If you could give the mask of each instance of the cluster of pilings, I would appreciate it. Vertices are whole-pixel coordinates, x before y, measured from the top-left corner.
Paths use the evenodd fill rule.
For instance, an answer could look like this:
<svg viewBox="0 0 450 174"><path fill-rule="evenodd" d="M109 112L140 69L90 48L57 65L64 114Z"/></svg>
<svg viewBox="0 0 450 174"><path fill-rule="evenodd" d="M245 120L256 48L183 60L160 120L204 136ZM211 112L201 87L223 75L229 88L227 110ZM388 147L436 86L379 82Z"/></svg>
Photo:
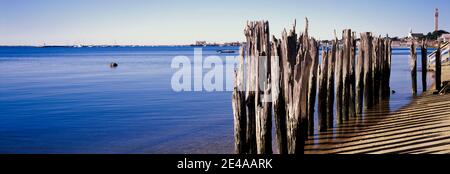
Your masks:
<svg viewBox="0 0 450 174"><path fill-rule="evenodd" d="M281 40L275 37L269 38L269 25L267 21L248 22L245 31L247 42L240 50L238 65L236 70L232 104L233 104L235 139L235 153L262 154L272 153L272 112L275 120L276 149L282 154L303 154L304 142L308 135L314 133L314 109L317 95L319 130L323 131L333 127L335 118L338 124L346 121L351 117L356 117L361 114L364 108L370 108L379 102L382 97L390 95L389 81L390 77L391 47L391 42L388 38L372 37L370 33L361 33L361 38L358 44L355 34L348 29L344 30L340 41L336 38L328 44L322 44L322 52L321 61L319 61L320 43L308 35L308 21L306 20L305 31L297 36L295 23L290 31L283 30ZM336 117L334 117L334 104L336 100Z"/></svg>
<svg viewBox="0 0 450 174"><path fill-rule="evenodd" d="M412 41L410 47L410 56L409 61L410 69L412 84L412 93L415 97L417 94L417 57L416 46L414 41ZM422 83L422 88L423 92L427 91L427 76L428 68L427 70L428 65L427 64L428 62L427 57L428 59L427 48L427 41L422 39L422 43L420 47L421 53L421 61L422 67L421 65L422 79L421 77ZM442 62L441 61L441 42L438 41L436 51L434 52L435 56L435 66L434 70L435 84L435 90L439 91L442 87L441 72L441 66Z"/></svg>

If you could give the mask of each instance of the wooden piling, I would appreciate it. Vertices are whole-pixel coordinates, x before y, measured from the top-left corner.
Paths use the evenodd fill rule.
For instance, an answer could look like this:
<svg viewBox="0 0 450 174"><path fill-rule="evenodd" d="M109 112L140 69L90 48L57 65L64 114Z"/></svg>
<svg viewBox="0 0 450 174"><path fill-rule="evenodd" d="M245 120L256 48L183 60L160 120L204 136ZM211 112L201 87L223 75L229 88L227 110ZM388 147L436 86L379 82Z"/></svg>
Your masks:
<svg viewBox="0 0 450 174"><path fill-rule="evenodd" d="M336 43L336 39L332 41L332 42L330 50L328 54L328 69L327 76L328 74L327 81L327 95L326 99L327 107L327 124L328 128L332 128L334 123L334 106L335 76L335 69L336 53L337 45L336 47L337 41Z"/></svg>
<svg viewBox="0 0 450 174"><path fill-rule="evenodd" d="M414 96L417 95L417 59L416 48L414 44L414 41L412 41L410 48L410 59L409 61L410 69L412 84L412 93Z"/></svg>
<svg viewBox="0 0 450 174"><path fill-rule="evenodd" d="M249 35L248 37L247 35L246 55L247 61L246 59L247 65L247 78L246 78L248 82L246 86L246 100L247 114L246 139L247 153L250 154L256 154L256 142L255 113L255 71L255 60L251 57L253 50L253 46L250 39L251 35Z"/></svg>
<svg viewBox="0 0 450 174"><path fill-rule="evenodd" d="M288 154L302 154L304 151L304 141L307 137L308 117L307 111L308 103L308 94L310 74L312 65L312 59L311 52L318 52L313 49L318 48L318 43L312 38L308 38L307 31L308 22L306 21L305 33L298 38L299 44L296 38L293 39L292 36L296 36L295 29L292 29L289 34L283 31L282 49L283 54L298 49L296 54L292 54L291 57L283 55L285 57L289 57L286 61L284 57L283 62L288 64L284 66L286 74L282 76L292 78L287 81L288 85L286 89L288 93L286 102L288 119L287 124L287 134ZM296 55L294 60L288 60L294 56L292 55Z"/></svg>
<svg viewBox="0 0 450 174"><path fill-rule="evenodd" d="M314 112L317 90L317 75L319 60L319 52L318 43L314 41L313 40L311 44L310 42L309 53L312 59L312 64L311 69L309 73L310 75L308 85L308 97L307 95L308 105L307 111L308 117L308 129L309 135L313 135L314 131Z"/></svg>
<svg viewBox="0 0 450 174"><path fill-rule="evenodd" d="M281 49L283 66L283 84L286 107L287 125L287 152L290 154L299 154L303 153L304 141L306 135L308 123L307 122L308 115L307 114L307 104L308 86L310 70L311 70L312 59L307 48L309 48L309 43L304 41L309 37L301 35L297 40L295 30L295 22L293 27L288 33L285 29L282 34Z"/></svg>
<svg viewBox="0 0 450 174"><path fill-rule="evenodd" d="M440 90L441 88L441 48L441 44L439 41L435 56L435 88L436 90Z"/></svg>
<svg viewBox="0 0 450 174"><path fill-rule="evenodd" d="M384 41L384 57L382 65L383 66L382 79L383 77L382 85L383 91L382 89L382 94L381 94L384 99L387 99L390 95L391 91L390 90L390 84L391 58L391 41L388 36L387 36L385 40Z"/></svg>
<svg viewBox="0 0 450 174"><path fill-rule="evenodd" d="M380 43L380 39L379 37L375 37L373 38L372 51L372 76L371 74L372 80L372 89L371 94L372 92L373 98L372 96L373 105L376 105L379 101L379 65L379 59L380 55L379 54L380 46L379 41Z"/></svg>
<svg viewBox="0 0 450 174"><path fill-rule="evenodd" d="M232 98L234 125L235 153L262 154L272 154L272 108L274 114L276 137L278 152L282 154L304 154L305 139L314 132L314 109L317 90L318 92L318 112L319 130L323 131L333 127L334 121L334 100L336 99L336 119L339 124L358 113L362 113L362 108L368 108L373 106L373 96L376 91L380 93L389 86L388 82L390 73L390 41L379 38L373 40L370 33L362 33L359 45L358 59L356 59L356 42L354 34L349 29L343 31L342 47L340 48L336 35L329 48L324 46L319 69L319 44L315 39L308 36L308 21L306 20L305 32L298 37L295 31L296 23L288 33L285 29L280 40L273 38L271 43L269 37L269 26L267 21L248 22L245 29L246 43L239 51L238 66L235 72L234 88ZM383 77L375 77L379 74ZM246 73L243 72L246 66Z"/></svg>
<svg viewBox="0 0 450 174"><path fill-rule="evenodd" d="M309 103L307 102L309 99L309 92L310 80L313 62L313 54L318 52L318 44L313 37L304 41L303 45L309 45L303 48L304 54L303 52L303 58L300 58L301 62L301 74L299 87L300 93L300 101L298 101L300 108L300 138L300 142L297 142L298 147L297 148L297 153L303 153L304 147L304 142L307 138L308 122L307 124L308 116L308 111ZM315 80L314 83L318 83Z"/></svg>
<svg viewBox="0 0 450 174"><path fill-rule="evenodd" d="M351 30L347 29L345 29L342 34L343 47L342 62L342 80L343 86L342 93L343 91L342 100L342 116L344 121L347 121L349 118L350 98L351 83L350 82L350 62L351 52L353 44L351 36Z"/></svg>
<svg viewBox="0 0 450 174"><path fill-rule="evenodd" d="M424 93L427 89L427 66L428 68L427 61L427 48L426 41L424 40L422 41L421 50L421 67L422 73L422 90Z"/></svg>
<svg viewBox="0 0 450 174"><path fill-rule="evenodd" d="M352 117L356 117L356 103L355 105L356 99L356 73L355 73L356 45L355 32L352 32L351 43L352 44L351 46L349 64L349 83L350 87L349 104L349 116Z"/></svg>
<svg viewBox="0 0 450 174"><path fill-rule="evenodd" d="M268 78L270 75L270 60L266 56L271 55L270 51L269 26L267 21L258 21L256 22L249 22L245 30L244 30L247 40L246 48L247 52L247 82L248 80L246 96L247 110L247 132L246 136L247 140L248 153L252 154L259 153L271 153L272 150L271 145L271 103L265 101L265 97L260 96L267 96L270 92Z"/></svg>
<svg viewBox="0 0 450 174"><path fill-rule="evenodd" d="M382 95L384 90L385 76L384 77L385 71L384 61L385 63L385 39L381 38L381 36L380 35L379 44L378 57L377 61L378 60L377 64L378 82L377 90L378 94L377 93L378 100L377 105L383 99L383 95Z"/></svg>
<svg viewBox="0 0 450 174"><path fill-rule="evenodd" d="M271 134L272 126L272 120L271 116L272 112L272 105L269 98L271 91L270 86L270 60L267 56L271 55L271 50L269 34L269 26L267 21L261 21L256 23L254 33L252 33L256 35L252 38L257 40L253 41L255 50L253 57L251 58L256 59L255 66L256 66L255 70L255 80L256 84L255 93L255 121L257 153L260 154L272 154L272 144L271 142L272 138Z"/></svg>
<svg viewBox="0 0 450 174"><path fill-rule="evenodd" d="M318 89L318 113L319 131L323 132L327 130L327 90L328 70L328 49L327 51L325 47L322 47L322 58L321 63L319 69L319 75L318 84L319 82Z"/></svg>
<svg viewBox="0 0 450 174"><path fill-rule="evenodd" d="M299 126L298 120L295 114L294 109L294 97L293 99L294 91L294 75L297 73L294 73L294 67L296 63L297 49L297 35L295 32L295 22L294 25L288 33L286 30L283 31L281 41L281 58L283 70L282 79L283 77L283 88L284 100L286 104L285 109L286 107L286 141L287 153L291 154L295 152L295 142L297 141L296 130L298 124Z"/></svg>
<svg viewBox="0 0 450 174"><path fill-rule="evenodd" d="M297 35L295 31L296 24L294 24L292 28L288 33L285 29L282 34L281 47L281 56L283 71L282 77L283 79L283 92L285 100L286 115L287 145L287 153L292 154L300 150L297 149L298 133L297 129L300 125L298 116L296 110L299 108L294 107L299 97L298 91L294 91L296 85L294 76L300 73L297 63Z"/></svg>
<svg viewBox="0 0 450 174"><path fill-rule="evenodd" d="M271 80L269 75L268 81L264 82L264 84L263 93L260 94L262 98L257 98L259 102L257 103L256 114L256 131L257 153L259 154L271 154L272 152L272 120L271 116L272 112L272 105L268 97L271 93L270 82Z"/></svg>
<svg viewBox="0 0 450 174"><path fill-rule="evenodd" d="M235 72L234 87L232 98L232 102L234 119L234 127L235 149L235 153L240 154L247 153L246 140L246 123L247 119L246 114L245 95L244 82L244 49L245 48L241 47L239 53L237 69Z"/></svg>
<svg viewBox="0 0 450 174"><path fill-rule="evenodd" d="M361 33L361 43L362 41L364 47L363 51L364 55L364 88L363 92L364 96L364 109L366 109L371 108L373 104L372 85L372 38L371 33L365 32L367 33Z"/></svg>
<svg viewBox="0 0 450 174"><path fill-rule="evenodd" d="M272 91L272 102L274 113L275 126L277 149L280 154L287 154L287 149L286 115L286 111L284 98L283 91L283 71L281 53L281 44L279 40L273 37L272 50L271 65Z"/></svg>
<svg viewBox="0 0 450 174"><path fill-rule="evenodd" d="M336 51L336 98L336 115L337 123L339 124L343 122L343 77L342 72L343 74L343 50L338 48Z"/></svg>
<svg viewBox="0 0 450 174"><path fill-rule="evenodd" d="M357 114L362 114L363 104L363 100L364 80L364 47L362 39L359 43L358 48L358 55L356 67L356 95L355 99L356 111Z"/></svg>

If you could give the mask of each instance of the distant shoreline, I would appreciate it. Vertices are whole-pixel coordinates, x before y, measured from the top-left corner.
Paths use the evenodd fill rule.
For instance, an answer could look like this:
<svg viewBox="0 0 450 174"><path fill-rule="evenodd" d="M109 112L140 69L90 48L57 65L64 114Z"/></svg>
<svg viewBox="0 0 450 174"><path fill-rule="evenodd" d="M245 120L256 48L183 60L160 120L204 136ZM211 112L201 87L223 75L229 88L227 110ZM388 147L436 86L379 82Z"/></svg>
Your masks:
<svg viewBox="0 0 450 174"><path fill-rule="evenodd" d="M0 45L0 48L15 47L39 48L131 48L129 47L134 48L153 47L239 47L241 46L233 45L208 45L204 46L198 45L100 45L80 46L58 45L41 46L25 45ZM403 46L392 46L393 49L409 49L409 46L401 45ZM433 48L435 47L431 47L429 48Z"/></svg>
<svg viewBox="0 0 450 174"><path fill-rule="evenodd" d="M124 47L234 47L232 46L238 47L234 45L208 45L204 46L200 45L89 45L83 46L63 45L53 45L45 46L25 45L0 45L0 47L25 47L44 48L105 48Z"/></svg>

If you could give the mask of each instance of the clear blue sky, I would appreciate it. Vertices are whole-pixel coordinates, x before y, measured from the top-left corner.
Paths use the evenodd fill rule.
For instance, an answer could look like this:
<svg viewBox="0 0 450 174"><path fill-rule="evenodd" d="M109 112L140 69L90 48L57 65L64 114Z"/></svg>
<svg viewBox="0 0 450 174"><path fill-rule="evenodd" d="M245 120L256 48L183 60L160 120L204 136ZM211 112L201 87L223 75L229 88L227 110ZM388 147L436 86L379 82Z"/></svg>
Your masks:
<svg viewBox="0 0 450 174"><path fill-rule="evenodd" d="M384 35L388 33L395 36L405 36L411 27L414 32L428 32L433 30L434 8L440 7L440 29L450 30L450 5L448 0L311 0L307 1L291 0L280 1L242 0L226 0L221 1L207 0L112 0L0 0L0 45L30 45L55 44L59 45L76 44L142 44L146 45L165 44L182 44L191 43L197 40L204 40L213 42L244 41L243 28L247 20L254 20L265 19L270 21L271 34L278 36L284 27L290 27L296 18L298 28L302 30L304 17L308 17L310 21L310 33L318 39L328 39L332 37L333 29L341 30L345 28L351 28L357 32L370 31Z"/></svg>

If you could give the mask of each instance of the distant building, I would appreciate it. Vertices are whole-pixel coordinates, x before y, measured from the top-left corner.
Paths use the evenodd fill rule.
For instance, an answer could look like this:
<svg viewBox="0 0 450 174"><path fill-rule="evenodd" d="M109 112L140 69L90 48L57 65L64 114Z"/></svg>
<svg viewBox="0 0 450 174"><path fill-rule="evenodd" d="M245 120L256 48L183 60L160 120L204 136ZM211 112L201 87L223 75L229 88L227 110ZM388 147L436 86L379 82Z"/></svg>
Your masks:
<svg viewBox="0 0 450 174"><path fill-rule="evenodd" d="M222 44L219 45L221 46L240 46L241 44L241 43L237 41L235 42L226 42Z"/></svg>
<svg viewBox="0 0 450 174"><path fill-rule="evenodd" d="M408 39L420 40L421 39L425 37L426 36L422 33L413 33L411 28L410 31L408 35Z"/></svg>
<svg viewBox="0 0 450 174"><path fill-rule="evenodd" d="M440 41L449 42L450 42L450 34L442 34L439 38Z"/></svg>
<svg viewBox="0 0 450 174"><path fill-rule="evenodd" d="M207 42L205 41L196 41L195 45L198 46L206 46L207 44Z"/></svg>
<svg viewBox="0 0 450 174"><path fill-rule="evenodd" d="M438 31L439 29L438 21L439 19L439 12L437 7L435 10L435 31Z"/></svg>

